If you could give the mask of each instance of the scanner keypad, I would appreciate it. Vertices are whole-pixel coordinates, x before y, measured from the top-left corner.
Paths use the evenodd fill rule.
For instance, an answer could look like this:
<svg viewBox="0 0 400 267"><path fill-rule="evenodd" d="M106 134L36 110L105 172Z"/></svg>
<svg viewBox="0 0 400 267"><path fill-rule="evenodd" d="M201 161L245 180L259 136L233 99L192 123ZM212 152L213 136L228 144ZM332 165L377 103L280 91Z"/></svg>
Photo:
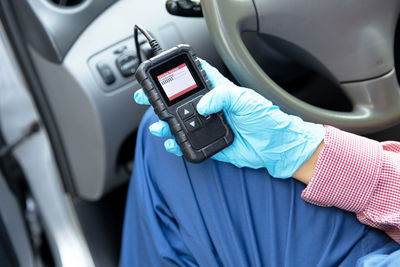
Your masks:
<svg viewBox="0 0 400 267"><path fill-rule="evenodd" d="M196 110L196 106L199 101L201 97L199 97L195 99L179 107L178 106L177 112L179 116L182 120L184 122L185 126L186 129L191 132L195 131L210 121L211 121L212 116L211 115L205 116L200 115Z"/></svg>

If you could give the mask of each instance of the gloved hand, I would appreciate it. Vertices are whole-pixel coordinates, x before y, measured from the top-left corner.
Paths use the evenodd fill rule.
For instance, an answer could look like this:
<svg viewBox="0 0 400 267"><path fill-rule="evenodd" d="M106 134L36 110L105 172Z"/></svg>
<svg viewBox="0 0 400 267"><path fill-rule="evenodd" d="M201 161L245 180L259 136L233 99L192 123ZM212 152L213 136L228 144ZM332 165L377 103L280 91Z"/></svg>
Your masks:
<svg viewBox="0 0 400 267"><path fill-rule="evenodd" d="M276 106L253 90L237 86L227 79L215 68L202 60L202 66L214 88L202 97L197 106L198 112L202 115L208 115L222 110L225 114L228 123L231 127L235 136L234 142L228 147L213 156L212 159L231 163L238 167L261 168L265 167L272 176L278 178L290 178L300 166L312 155L323 139L325 134L325 128L319 124L304 122L301 118L284 113ZM163 137L172 135L167 122L159 121L149 127L151 133L157 136ZM164 142L166 150L181 157L182 153L175 139L169 139ZM141 89L134 94L135 101L139 104L149 104L148 99Z"/></svg>

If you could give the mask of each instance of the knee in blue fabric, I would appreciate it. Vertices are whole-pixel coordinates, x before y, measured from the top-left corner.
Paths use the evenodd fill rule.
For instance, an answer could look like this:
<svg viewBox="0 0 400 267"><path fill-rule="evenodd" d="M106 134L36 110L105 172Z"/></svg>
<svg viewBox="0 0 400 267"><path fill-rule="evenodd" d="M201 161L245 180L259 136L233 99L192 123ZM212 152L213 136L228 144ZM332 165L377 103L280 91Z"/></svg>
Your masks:
<svg viewBox="0 0 400 267"><path fill-rule="evenodd" d="M293 180L273 180L265 169L238 168L230 164L211 160L207 160L200 164L192 164L165 151L162 145L164 141L149 134L148 126L158 119L150 109L145 115L139 130L136 148L135 165L128 194L124 227L120 266L308 266L355 266L360 258L389 244L392 250L399 247L383 233L360 224L353 214L333 208L321 208L304 202L299 196L305 186Z"/></svg>

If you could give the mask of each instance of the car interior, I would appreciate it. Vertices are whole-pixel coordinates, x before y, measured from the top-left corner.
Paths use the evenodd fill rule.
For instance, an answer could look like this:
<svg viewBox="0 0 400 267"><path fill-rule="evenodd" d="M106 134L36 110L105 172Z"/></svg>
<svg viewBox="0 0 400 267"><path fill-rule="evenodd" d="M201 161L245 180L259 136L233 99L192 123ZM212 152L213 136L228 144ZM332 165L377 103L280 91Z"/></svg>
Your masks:
<svg viewBox="0 0 400 267"><path fill-rule="evenodd" d="M134 74L139 64L133 36L133 25L139 24L146 28L165 49L180 44L191 44L199 57L207 61L237 84L254 89L289 113L300 116L306 120L330 125L378 140L400 140L400 103L399 74L394 70L400 67L400 31L399 20L400 4L399 0L377 1L351 1L320 2L316 0L299 1L261 0L157 0L1 0L0 4L2 79L14 79L13 83L1 85L15 93L15 97L4 100L4 104L17 106L23 110L7 119L0 100L0 149L15 140L32 121L40 121L40 138L34 144L0 158L0 198L11 205L1 207L0 233L4 254L1 266L118 266L126 195L134 163L136 136L141 119L147 108L136 104L133 99L134 92L140 88ZM146 59L153 55L143 36L139 36L140 48ZM12 123L17 120L22 121L17 126Z"/></svg>

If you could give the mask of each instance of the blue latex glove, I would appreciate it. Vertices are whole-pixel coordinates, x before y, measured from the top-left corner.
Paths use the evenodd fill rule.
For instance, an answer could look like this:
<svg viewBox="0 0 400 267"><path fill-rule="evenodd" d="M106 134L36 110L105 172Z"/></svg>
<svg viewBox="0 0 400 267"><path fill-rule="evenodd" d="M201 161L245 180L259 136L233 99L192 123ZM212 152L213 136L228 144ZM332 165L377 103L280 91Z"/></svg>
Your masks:
<svg viewBox="0 0 400 267"><path fill-rule="evenodd" d="M213 156L212 159L231 163L238 167L267 168L270 174L277 178L289 178L312 155L323 139L325 134L325 128L319 124L304 122L301 118L284 113L276 106L259 94L252 90L237 86L227 79L215 68L202 60L202 66L214 88L201 98L197 106L198 112L202 115L208 115L222 110L225 114L228 123L231 127L235 136L234 142L228 147ZM149 127L151 133L157 136L164 137L172 135L167 122L159 121ZM180 148L173 138L164 142L166 150L179 156L183 155ZM134 94L135 101L140 104L149 104L148 99L141 89Z"/></svg>

